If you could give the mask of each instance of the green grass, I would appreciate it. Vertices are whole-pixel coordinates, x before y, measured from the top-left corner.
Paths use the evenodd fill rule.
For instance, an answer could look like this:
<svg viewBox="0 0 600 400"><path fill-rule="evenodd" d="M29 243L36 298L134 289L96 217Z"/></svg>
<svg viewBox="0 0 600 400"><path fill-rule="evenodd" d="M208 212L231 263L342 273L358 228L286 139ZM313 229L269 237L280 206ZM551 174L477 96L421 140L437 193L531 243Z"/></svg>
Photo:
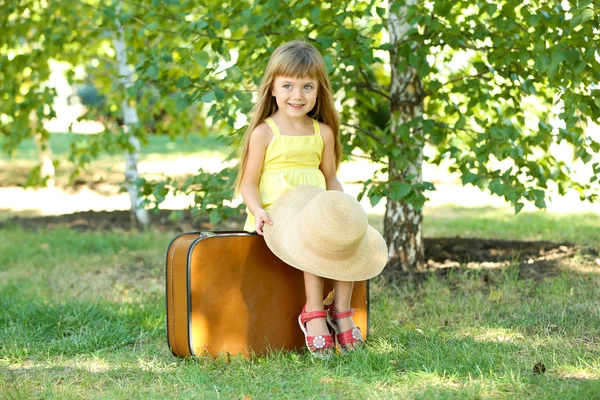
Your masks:
<svg viewBox="0 0 600 400"><path fill-rule="evenodd" d="M198 135L190 134L187 138L179 137L172 141L167 135L147 135L147 143L142 143L140 154L142 157L152 155L157 155L167 157L186 155L209 157L214 155L223 156L228 154L228 149L224 142L219 139L212 137L202 137ZM68 155L71 142L78 137L85 137L88 135L80 135L72 133L51 133L49 142L53 155L54 159L66 159ZM12 158L9 158L4 152L0 152L0 160L9 161L13 160L32 161L38 162L37 150L33 139L27 139L21 142ZM97 159L107 161L117 159L122 159L121 155L112 156L104 154ZM0 137L0 148L2 148L5 142L4 138Z"/></svg>
<svg viewBox="0 0 600 400"><path fill-rule="evenodd" d="M458 270L442 278L432 274L423 279L386 284L381 280L372 282L372 334L365 351L323 362L307 355L277 351L263 358L223 360L181 360L172 356L166 345L164 305L164 251L174 234L161 232L77 232L65 229L41 229L35 232L11 226L0 229L0 398L243 398L376 398L465 399L498 398L585 399L600 398L600 307L596 299L600 286L599 274L573 272L566 262L561 273L532 280L522 278L515 264L505 270ZM456 230L475 237L524 238L585 243L599 235L600 227L590 216L579 218L539 213L518 215L517 221L482 210L444 209L428 211L428 235L453 237ZM542 374L534 374L534 364L543 363L547 370ZM568 221L575 227L567 230Z"/></svg>

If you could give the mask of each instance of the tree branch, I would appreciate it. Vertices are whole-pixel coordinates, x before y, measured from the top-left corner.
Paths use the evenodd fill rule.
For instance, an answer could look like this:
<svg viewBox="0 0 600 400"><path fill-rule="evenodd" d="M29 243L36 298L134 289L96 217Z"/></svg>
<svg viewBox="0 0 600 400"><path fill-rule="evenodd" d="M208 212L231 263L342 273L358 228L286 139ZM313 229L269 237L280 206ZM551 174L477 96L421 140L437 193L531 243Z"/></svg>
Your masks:
<svg viewBox="0 0 600 400"><path fill-rule="evenodd" d="M440 88L440 89L448 84L463 80L464 79L471 79L479 77L482 77L488 79L492 79L493 77L492 76L488 77L484 77L483 75L484 75L490 71L483 71L473 75L466 75L453 78L444 83ZM435 92L429 91L431 92L427 92L423 95L423 99L424 98L433 94Z"/></svg>
<svg viewBox="0 0 600 400"><path fill-rule="evenodd" d="M164 10L166 10L169 14L173 20L178 20L180 21L171 11L168 7L167 5L166 5L162 2L160 2L160 4Z"/></svg>
<svg viewBox="0 0 600 400"><path fill-rule="evenodd" d="M370 137L376 141L381 144L384 144L382 139L370 131L363 128L362 127L346 123L343 122L341 125L353 128L354 129L360 131Z"/></svg>
<svg viewBox="0 0 600 400"><path fill-rule="evenodd" d="M352 157L363 159L370 161L374 163L377 163L382 161L380 160L376 160L371 157L367 156L359 155L358 154L350 153L349 156Z"/></svg>
<svg viewBox="0 0 600 400"><path fill-rule="evenodd" d="M448 124L442 122L434 121L433 121L435 125L439 126L447 130L456 131L462 131L470 137L475 141L477 142L480 140L474 135L478 135L481 133L471 129L463 128L458 128L455 126L451 126Z"/></svg>
<svg viewBox="0 0 600 400"><path fill-rule="evenodd" d="M382 96L388 100L391 101L391 97L387 94L378 89L373 86L365 72L364 72L362 68L359 67L359 71L364 80L365 83L367 88L375 93L376 93Z"/></svg>

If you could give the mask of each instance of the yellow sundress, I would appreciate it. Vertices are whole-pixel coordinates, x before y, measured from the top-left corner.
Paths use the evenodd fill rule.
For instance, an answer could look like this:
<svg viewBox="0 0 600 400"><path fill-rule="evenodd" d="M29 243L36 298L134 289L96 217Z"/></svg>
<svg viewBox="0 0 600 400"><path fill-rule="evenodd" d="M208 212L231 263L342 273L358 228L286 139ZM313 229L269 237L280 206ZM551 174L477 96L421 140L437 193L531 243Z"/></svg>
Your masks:
<svg viewBox="0 0 600 400"><path fill-rule="evenodd" d="M259 190L263 208L268 211L269 207L283 194L293 187L300 185L312 185L326 189L326 184L324 176L319 168L321 161L324 144L321 135L318 121L313 119L314 135L305 135L299 136L281 135L279 130L272 118L268 117L265 120L274 135L266 150L259 185ZM249 232L255 232L255 219L252 213L246 207L247 217L243 230Z"/></svg>

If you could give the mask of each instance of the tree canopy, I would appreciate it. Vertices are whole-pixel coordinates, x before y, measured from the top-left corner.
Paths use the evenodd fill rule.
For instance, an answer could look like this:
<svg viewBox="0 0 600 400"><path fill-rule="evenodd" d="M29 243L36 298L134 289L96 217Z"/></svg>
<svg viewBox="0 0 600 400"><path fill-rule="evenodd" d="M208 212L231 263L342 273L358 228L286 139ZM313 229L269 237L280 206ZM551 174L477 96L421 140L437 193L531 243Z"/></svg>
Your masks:
<svg viewBox="0 0 600 400"><path fill-rule="evenodd" d="M554 190L563 195L570 188L577 190L583 200L597 201L600 142L586 133L586 123L600 120L600 55L596 46L600 39L598 4L588 0L557 2L504 0L496 2L478 1L394 1L388 9L381 0L314 3L309 0L245 0L230 2L203 0L127 2L117 17L111 0L86 0L61 7L61 2L23 1L2 8L2 28L9 40L0 48L0 78L9 84L2 88L2 135L9 138L5 146L8 151L25 136L24 116L27 110L36 110L41 119L51 117L52 90L42 88L51 57L70 62L69 80L77 83L76 68L84 66L86 79L92 79L113 109L121 101L109 33L116 17L125 28L137 82L127 90L128 100L138 104L142 123L134 133L142 139L147 132L142 122L162 113L173 116L158 128L173 136L188 134L195 119L206 109L205 129L225 131L228 142L237 145L256 88L271 51L285 41L299 39L310 41L324 55L339 108L345 157L366 157L384 166L374 177L364 182L364 192L374 205L382 199L405 202L420 210L433 184L415 181L406 167L421 154L425 143L431 150L423 161L436 164L448 161L450 170L460 173L463 184L471 184L505 198L519 212L527 200L544 209L548 192ZM158 206L169 192L194 193L198 210L209 213L213 222L240 212L226 206L235 169L229 167L214 175L203 171L186 181L139 182L148 204ZM396 70L415 69L418 79L423 113L390 129L394 116L390 106L396 99L402 108L410 106L404 100L392 98L390 56L394 56ZM80 164L103 151L119 151L129 146L116 125L84 144L74 146L72 158ZM573 149L573 160L589 166L591 178L583 180L573 175L569 164L554 155L553 146L567 142ZM392 47L388 31L390 14L395 14L406 29L402 40ZM390 179L390 167L403 172ZM400 90L415 90L410 84Z"/></svg>
<svg viewBox="0 0 600 400"><path fill-rule="evenodd" d="M527 199L543 209L549 183L554 182L559 194L573 187L586 199L595 200L598 193L593 181L579 181L570 173L568 165L552 156L551 146L565 141L573 146L575 158L587 164L600 149L598 141L584 133L587 120L597 121L600 116L598 89L600 66L596 44L599 37L597 17L590 1L574 2L564 9L562 4L512 1L494 2L419 2L408 10L408 21L413 27L397 51L403 55L404 65L416 68L423 83L425 109L421 121L425 138L437 151L427 162L439 163L446 158L452 161L451 170L460 172L464 184L472 184L502 196L520 210ZM339 104L344 133L345 154L349 156L357 151L377 162L395 159L400 170L412 158L393 139L395 134L409 142L410 124L406 124L397 132L389 133L389 44L386 28L387 11L378 1L349 1L345 7L335 7L330 3L258 1L227 3L216 6L210 2L174 6L159 2L147 11L146 17L168 20L174 33L185 45L166 54L156 49L149 49L138 68L142 73L139 82L158 77L162 85L181 88L180 107L199 101L211 104L208 115L232 128L238 115L250 111L252 90L256 87L271 50L284 41L300 38L310 41L322 52L327 63ZM405 199L421 206L425 199L420 190L432 187L413 188L406 183L374 179L366 183L367 192L374 204L382 198ZM598 163L591 164L594 174L599 173ZM551 123L555 118L563 122L558 128Z"/></svg>

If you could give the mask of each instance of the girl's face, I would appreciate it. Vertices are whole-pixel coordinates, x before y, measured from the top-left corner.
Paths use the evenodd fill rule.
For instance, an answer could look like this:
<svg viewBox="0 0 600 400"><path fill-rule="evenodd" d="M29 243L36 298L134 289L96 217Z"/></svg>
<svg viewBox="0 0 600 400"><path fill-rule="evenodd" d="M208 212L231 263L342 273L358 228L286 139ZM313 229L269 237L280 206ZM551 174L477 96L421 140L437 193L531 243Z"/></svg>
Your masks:
<svg viewBox="0 0 600 400"><path fill-rule="evenodd" d="M274 81L272 89L272 94L275 98L279 110L291 118L297 118L305 115L312 110L315 105L318 91L318 82L314 79L306 77L300 79L285 77L277 77Z"/></svg>

